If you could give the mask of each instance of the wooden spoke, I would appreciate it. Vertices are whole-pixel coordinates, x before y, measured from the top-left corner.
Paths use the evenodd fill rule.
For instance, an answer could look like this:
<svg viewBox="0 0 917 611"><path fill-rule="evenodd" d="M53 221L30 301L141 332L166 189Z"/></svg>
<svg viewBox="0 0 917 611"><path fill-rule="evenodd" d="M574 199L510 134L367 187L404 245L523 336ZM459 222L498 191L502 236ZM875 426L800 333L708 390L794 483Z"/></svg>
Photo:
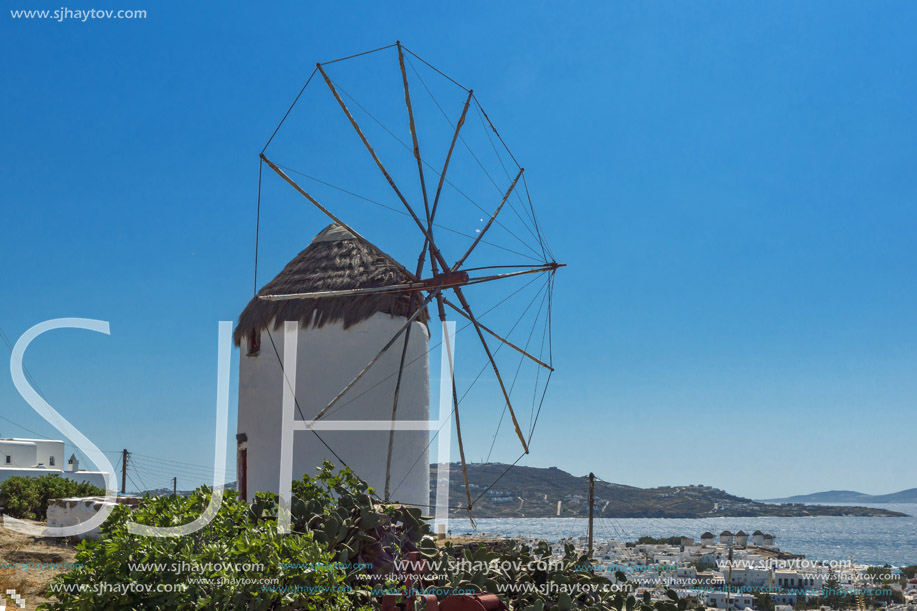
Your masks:
<svg viewBox="0 0 917 611"><path fill-rule="evenodd" d="M409 117L409 124L413 145L413 153L417 163L421 187L428 226L431 222L431 211L428 202L423 167L423 163L420 152L409 88L402 47L400 41L395 44L397 44L400 68L401 70L405 95L405 101Z"/></svg>
<svg viewBox="0 0 917 611"><path fill-rule="evenodd" d="M506 402L517 435L521 443L526 454L529 452L527 443L522 432L513 408L507 391L501 375L484 336L480 325L475 318L468 303L463 294L460 287L454 287L454 290L463 308L468 315L477 332L479 338L495 373Z"/></svg>
<svg viewBox="0 0 917 611"><path fill-rule="evenodd" d="M460 118L456 125L453 137L444 163L443 170L440 174L440 176L431 212L431 224L434 219L439 201L446 175L456 143L459 137L460 131L465 122L466 115L474 92L470 90L464 105Z"/></svg>
<svg viewBox="0 0 917 611"><path fill-rule="evenodd" d="M468 285L477 284L513 277L536 273L552 272L567 265L554 262L546 264L522 271L471 278L464 284Z"/></svg>
<svg viewBox="0 0 917 611"><path fill-rule="evenodd" d="M359 233L332 213L315 199L294 181L290 178L276 165L262 153L260 156L269 166L273 170L296 190L315 206L323 213L352 234L357 237L366 240Z"/></svg>
<svg viewBox="0 0 917 611"><path fill-rule="evenodd" d="M467 467L464 451L457 392L454 374L454 363L452 360L452 349L448 344L449 340L448 333L443 337L446 344L446 354L449 355L449 368L451 380L453 404L453 409L455 416L457 438L468 507L469 518L471 518L472 501L469 487ZM444 304L445 298L440 294L436 298L438 304L440 319L444 324L446 320Z"/></svg>
<svg viewBox="0 0 917 611"><path fill-rule="evenodd" d="M386 464L386 472L384 488L384 499L387 503L390 499L390 480L392 453L393 453L395 432L394 425L396 419L400 392L407 351L409 345L411 330L411 325L406 330L400 361L393 400L392 417L391 416L392 427L390 430ZM416 298L416 294L412 294L411 303L412 308Z"/></svg>
<svg viewBox="0 0 917 611"><path fill-rule="evenodd" d="M342 109L378 167L410 215L432 247L432 239L430 233L409 204L382 163L347 107L340 96L331 80L320 65L318 63L317 68L322 75L326 83L339 105Z"/></svg>
<svg viewBox="0 0 917 611"><path fill-rule="evenodd" d="M551 371L555 371L552 367L545 363L496 333L481 323L477 322L478 326L492 336L511 348L543 367ZM474 323L474 319L458 306L452 303L447 299L443 298L443 302L460 315Z"/></svg>
<svg viewBox="0 0 917 611"><path fill-rule="evenodd" d="M452 389L456 428L457 438L459 449L467 501L468 503L468 510L469 516L471 515L472 503L468 479L467 464L465 457L458 404L458 400L454 377L452 383Z"/></svg>
<svg viewBox="0 0 917 611"><path fill-rule="evenodd" d="M403 82L406 106L408 111L409 123L413 146L413 154L417 163L421 190L423 198L427 227L427 234L432 237L432 218L425 183L423 164L416 129L402 47L400 41L397 44L400 68ZM396 419L400 392L406 355L409 345L411 329L410 326L405 333L399 369L393 398L392 421L393 425L390 431L386 463L386 471L384 489L384 499L388 502L390 494L391 464L395 437L394 423ZM419 277L423 271L425 255L429 247L429 237L424 237L424 244L418 259L417 270L415 275ZM414 292L411 296L411 308L413 308L418 294Z"/></svg>

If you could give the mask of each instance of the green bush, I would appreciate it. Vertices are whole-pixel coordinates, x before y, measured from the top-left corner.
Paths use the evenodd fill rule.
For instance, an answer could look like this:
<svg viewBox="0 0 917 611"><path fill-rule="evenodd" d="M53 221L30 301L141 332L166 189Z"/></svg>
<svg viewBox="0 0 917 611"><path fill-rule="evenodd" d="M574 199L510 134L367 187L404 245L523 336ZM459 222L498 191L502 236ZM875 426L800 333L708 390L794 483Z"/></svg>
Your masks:
<svg viewBox="0 0 917 611"><path fill-rule="evenodd" d="M563 611L574 609L601 611L687 611L688 600L678 600L672 591L666 601L637 600L630 592L602 592L612 581L588 570L589 559L567 545L561 558L553 558L548 544L515 545L496 553L483 548L460 552L454 547L436 548L429 525L416 508L375 502L370 489L346 468L336 474L327 462L315 477L293 482L290 534L277 534L278 496L259 493L250 505L228 490L220 510L209 526L185 537L159 538L129 535L126 524L129 519L153 526L175 526L200 517L209 500L211 491L203 487L189 497L147 497L135 511L119 505L103 526L100 540L80 542L76 561L82 567L57 577L47 595L58 600L43 607L51 611L105 609L367 610L380 608L381 596L376 587L399 591L405 586L393 563L416 551L429 562L432 571L413 577L412 588L497 593L513 611ZM555 583L581 587L572 595L545 587ZM501 585L525 584L525 590L500 593ZM616 574L619 584L629 588L623 573ZM539 569L539 561L554 560L549 568ZM175 591L161 591L164 584Z"/></svg>
<svg viewBox="0 0 917 611"><path fill-rule="evenodd" d="M293 609L320 611L366 609L351 603L344 581L346 573L332 567L333 554L315 540L311 533L278 534L275 521L260 520L252 513L250 505L238 499L234 491L226 491L220 510L208 526L190 535L181 537L151 537L132 535L127 530L128 520L153 526L175 526L193 521L202 514L211 496L210 489L202 488L189 497L147 497L133 513L125 506L117 506L104 524L99 541L84 540L74 561L82 566L56 578L47 595L57 600L40 607L52 611L87 611L101 609L169 610L174 609L244 609L248 610ZM316 570L309 567L328 567Z"/></svg>
<svg viewBox="0 0 917 611"><path fill-rule="evenodd" d="M0 506L3 506L6 514L16 518L38 520L46 520L47 508L49 499L73 497L102 496L106 494L105 490L86 483L77 482L63 478L55 474L51 474L38 477L27 477L19 476L11 477L0 484Z"/></svg>

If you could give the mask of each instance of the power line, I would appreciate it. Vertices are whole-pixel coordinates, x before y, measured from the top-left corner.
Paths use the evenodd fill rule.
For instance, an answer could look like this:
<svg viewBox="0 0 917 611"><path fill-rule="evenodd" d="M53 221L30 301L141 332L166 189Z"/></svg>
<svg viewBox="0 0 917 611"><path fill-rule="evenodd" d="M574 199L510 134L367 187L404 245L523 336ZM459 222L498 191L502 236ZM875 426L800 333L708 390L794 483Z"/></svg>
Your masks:
<svg viewBox="0 0 917 611"><path fill-rule="evenodd" d="M139 456L152 461L156 462L173 464L181 467L192 468L192 470L196 470L211 471L216 470L215 467L200 465L167 459L136 453L132 453L132 455ZM231 468L225 468L224 471L235 471Z"/></svg>
<svg viewBox="0 0 917 611"><path fill-rule="evenodd" d="M177 476L194 481L198 481L202 483L211 484L215 478L218 482L221 479L225 481L231 479L236 479L226 475L214 477L214 474L208 474L190 473L177 470L168 470L160 469L146 465L139 465L135 463L135 467L148 474L151 474L151 477L173 477Z"/></svg>
<svg viewBox="0 0 917 611"><path fill-rule="evenodd" d="M25 363L21 363L23 373L27 381L32 388L41 398L47 401L47 398L39 386L36 380L28 368ZM38 432L21 425L0 415L6 421L43 439L54 440L54 439ZM71 443L66 439L63 439L66 454L68 448L72 448L73 453L77 454L88 462L88 457L76 446ZM0 338L12 354L14 350L14 345L0 326ZM60 423L59 419L56 415L55 418ZM61 428L55 427L58 431Z"/></svg>
<svg viewBox="0 0 917 611"><path fill-rule="evenodd" d="M1 415L0 418L8 422L13 425L18 427L32 434L45 439L51 439L45 435L44 435L15 422Z"/></svg>

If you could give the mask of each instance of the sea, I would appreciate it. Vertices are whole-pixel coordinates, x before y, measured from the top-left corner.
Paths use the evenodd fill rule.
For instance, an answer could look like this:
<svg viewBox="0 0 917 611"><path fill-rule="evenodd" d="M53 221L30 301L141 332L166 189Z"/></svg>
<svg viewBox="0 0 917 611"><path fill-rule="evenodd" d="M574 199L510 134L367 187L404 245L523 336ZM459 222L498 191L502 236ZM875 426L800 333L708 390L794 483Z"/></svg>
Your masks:
<svg viewBox="0 0 917 611"><path fill-rule="evenodd" d="M878 565L904 566L917 565L917 504L863 504L859 505L906 513L908 517L737 517L685 519L659 518L596 518L594 522L594 540L636 541L641 536L663 537L686 536L698 541L705 530L717 535L724 530L735 532L742 530L750 534L757 530L774 535L776 547L787 552L804 555L807 559L825 561L849 561ZM450 519L448 530L453 535L490 533L513 537L518 536L538 538L553 541L586 535L588 521L584 518L479 518L474 530L468 519Z"/></svg>

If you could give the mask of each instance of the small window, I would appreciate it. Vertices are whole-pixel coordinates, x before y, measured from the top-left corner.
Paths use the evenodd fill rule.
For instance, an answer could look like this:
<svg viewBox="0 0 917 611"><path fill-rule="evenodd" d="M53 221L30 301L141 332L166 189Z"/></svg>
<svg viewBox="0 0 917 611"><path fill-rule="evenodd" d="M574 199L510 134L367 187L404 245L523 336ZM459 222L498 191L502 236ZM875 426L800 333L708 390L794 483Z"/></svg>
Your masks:
<svg viewBox="0 0 917 611"><path fill-rule="evenodd" d="M259 355L260 351L260 343L261 337L260 330L256 328L251 331L249 337L249 348L247 356L254 357Z"/></svg>
<svg viewBox="0 0 917 611"><path fill-rule="evenodd" d="M11 457L10 455L6 455L5 459L5 463L7 464L11 464Z"/></svg>
<svg viewBox="0 0 917 611"><path fill-rule="evenodd" d="M51 466L55 466L55 457L53 456L51 456L49 460L49 465Z"/></svg>

